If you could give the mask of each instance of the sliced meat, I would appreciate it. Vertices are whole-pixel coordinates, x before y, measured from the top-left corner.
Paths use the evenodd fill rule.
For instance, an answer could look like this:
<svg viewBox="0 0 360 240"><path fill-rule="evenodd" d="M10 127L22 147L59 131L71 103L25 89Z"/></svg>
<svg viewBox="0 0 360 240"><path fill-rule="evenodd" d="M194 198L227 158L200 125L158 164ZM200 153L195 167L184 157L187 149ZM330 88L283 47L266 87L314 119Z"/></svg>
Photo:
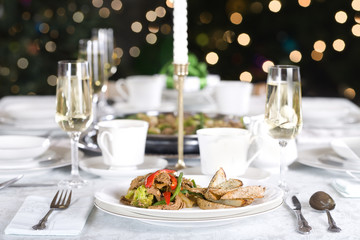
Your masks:
<svg viewBox="0 0 360 240"><path fill-rule="evenodd" d="M181 209L185 207L185 203L183 202L179 196L176 196L175 198L175 202L172 202L168 205L165 204L165 205L150 206L149 209L153 209L168 210L177 210Z"/></svg>
<svg viewBox="0 0 360 240"><path fill-rule="evenodd" d="M145 180L146 176L139 176L137 177L131 181L130 185L129 190L137 189L140 186L145 184Z"/></svg>
<svg viewBox="0 0 360 240"><path fill-rule="evenodd" d="M161 200L161 194L160 190L156 188L153 186L152 187L147 189L147 192L150 194L154 195L158 202L159 201Z"/></svg>
<svg viewBox="0 0 360 240"><path fill-rule="evenodd" d="M171 181L170 177L168 173L160 173L159 175L155 177L155 187L159 189L161 189L165 186L169 186L171 185Z"/></svg>

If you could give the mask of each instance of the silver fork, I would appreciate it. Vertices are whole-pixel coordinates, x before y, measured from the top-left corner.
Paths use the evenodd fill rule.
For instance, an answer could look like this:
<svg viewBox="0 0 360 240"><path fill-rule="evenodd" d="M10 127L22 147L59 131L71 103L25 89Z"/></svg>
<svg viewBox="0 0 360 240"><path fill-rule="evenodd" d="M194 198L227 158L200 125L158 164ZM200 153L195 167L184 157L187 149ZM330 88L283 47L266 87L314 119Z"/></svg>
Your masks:
<svg viewBox="0 0 360 240"><path fill-rule="evenodd" d="M62 190L60 195L58 199L58 196L60 189L55 195L50 205L50 209L44 217L40 220L38 224L34 225L32 228L35 230L42 230L46 228L45 222L46 223L48 218L53 211L54 210L63 210L68 208L70 204L71 200L72 190L70 190L69 194L67 190Z"/></svg>

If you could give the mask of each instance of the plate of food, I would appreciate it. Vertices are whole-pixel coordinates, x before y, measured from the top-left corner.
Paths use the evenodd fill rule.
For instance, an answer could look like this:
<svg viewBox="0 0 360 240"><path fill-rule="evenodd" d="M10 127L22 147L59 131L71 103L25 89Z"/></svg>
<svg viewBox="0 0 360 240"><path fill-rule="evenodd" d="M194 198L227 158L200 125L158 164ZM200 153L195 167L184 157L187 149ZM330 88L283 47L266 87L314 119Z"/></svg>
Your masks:
<svg viewBox="0 0 360 240"><path fill-rule="evenodd" d="M147 121L149 125L148 133L146 143L145 153L150 154L177 154L177 118L174 112L164 112L151 111L142 113L130 114L119 116L106 117L106 119L112 119L116 118L123 119L135 119ZM230 117L226 115L216 114L194 113L185 112L184 117L184 129L185 133L184 138L184 154L199 154L198 140L195 131L201 128L220 127L225 127L244 128L243 117ZM96 139L97 135L96 131L92 131L83 135L80 140L80 148L89 151L99 154L101 154L101 150L98 148Z"/></svg>
<svg viewBox="0 0 360 240"><path fill-rule="evenodd" d="M251 214L268 212L281 205L283 200L283 191L275 185L261 183L254 181L243 181L239 179L227 179L224 171L221 168L213 177L201 175L189 175L183 176L182 172L176 172L171 170L163 169L155 172L124 181L116 185L105 188L95 193L95 203L101 208L114 214L129 216L142 216L159 220L180 221L202 221L218 219L224 219L236 217L244 217Z"/></svg>

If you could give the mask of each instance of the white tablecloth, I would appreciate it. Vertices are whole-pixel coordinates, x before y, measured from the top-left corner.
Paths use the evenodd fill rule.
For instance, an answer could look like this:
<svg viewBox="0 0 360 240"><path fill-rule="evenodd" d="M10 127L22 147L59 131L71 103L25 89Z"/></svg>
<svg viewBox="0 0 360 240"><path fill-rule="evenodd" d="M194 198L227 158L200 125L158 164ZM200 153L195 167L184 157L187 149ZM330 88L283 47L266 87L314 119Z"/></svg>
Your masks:
<svg viewBox="0 0 360 240"><path fill-rule="evenodd" d="M167 239L273 239L360 239L360 230L359 226L360 220L360 199L344 198L333 189L331 183L334 178L347 177L346 173L328 171L310 167L295 162L290 166L286 176L287 180L292 189L299 192L298 197L303 206L303 214L313 228L312 232L306 236L300 234L295 231L296 219L294 214L284 205L269 213L242 219L228 226L223 226L207 228L199 228L194 224L193 228L173 228L152 225L135 220L127 219L105 213L94 207L81 234L76 237L69 237L65 239ZM9 240L25 239L29 240L38 239L64 239L64 237L49 236L43 237L36 236L4 235L4 230L19 209L26 197L30 195L51 196L55 193L57 186L51 187L10 187L0 190L0 239ZM344 230L339 233L331 233L327 231L327 219L326 214L312 210L307 201L313 193L322 190L332 195L337 204L335 209L331 212L338 225ZM66 177L70 174L70 167L65 167L36 175L25 176L20 183L33 182L55 182ZM80 194L91 195L95 191L121 180L111 180L98 177L81 171L83 177L93 182L93 188ZM301 142L298 147L299 152L310 147L319 147L316 143ZM264 181L276 184L278 176L274 175ZM318 142L323 146L326 142Z"/></svg>

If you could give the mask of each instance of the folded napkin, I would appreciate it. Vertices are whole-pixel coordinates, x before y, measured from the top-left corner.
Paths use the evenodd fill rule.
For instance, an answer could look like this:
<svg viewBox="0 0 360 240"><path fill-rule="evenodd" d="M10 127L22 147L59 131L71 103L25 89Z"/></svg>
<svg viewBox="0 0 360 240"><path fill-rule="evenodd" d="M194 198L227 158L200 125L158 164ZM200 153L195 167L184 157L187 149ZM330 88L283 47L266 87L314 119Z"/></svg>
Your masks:
<svg viewBox="0 0 360 240"><path fill-rule="evenodd" d="M87 197L75 198L73 193L72 202L67 210L57 210L53 211L48 220L46 229L42 230L33 230L32 226L38 223L41 218L46 214L49 209L52 198L47 198L36 196L28 196L10 223L5 230L5 234L28 235L69 235L79 235L81 232L86 222L88 216L93 206L93 197Z"/></svg>
<svg viewBox="0 0 360 240"><path fill-rule="evenodd" d="M336 179L334 179L332 183L333 186L342 196L352 198L360 198L360 182L355 180L340 179L338 178Z"/></svg>

